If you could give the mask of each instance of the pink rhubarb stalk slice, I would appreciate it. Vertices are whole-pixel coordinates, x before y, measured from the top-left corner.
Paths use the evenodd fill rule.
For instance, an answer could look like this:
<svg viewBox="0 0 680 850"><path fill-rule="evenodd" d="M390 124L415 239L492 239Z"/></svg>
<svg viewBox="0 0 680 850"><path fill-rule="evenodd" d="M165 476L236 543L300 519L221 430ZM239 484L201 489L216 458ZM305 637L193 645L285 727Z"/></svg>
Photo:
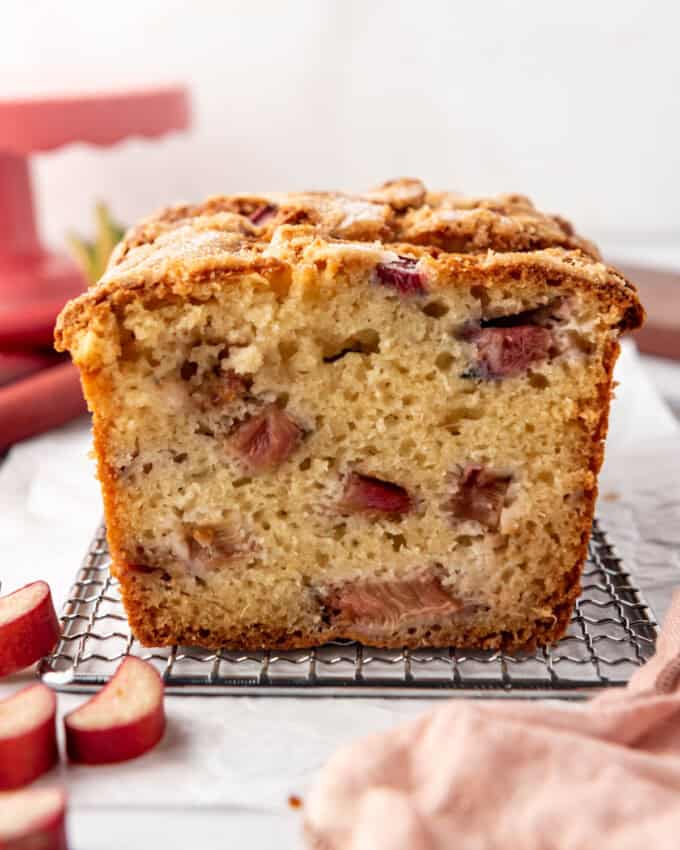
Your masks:
<svg viewBox="0 0 680 850"><path fill-rule="evenodd" d="M89 764L101 764L124 761L138 757L154 747L161 739L165 730L164 689L160 675L151 664L133 656L128 656L124 660L109 683L96 695L64 718L67 753L70 761Z"/></svg>
<svg viewBox="0 0 680 850"><path fill-rule="evenodd" d="M58 760L55 717L56 713L56 697L49 688L41 684L35 684L21 690L0 702L0 791L16 789L28 784L53 767Z"/></svg>
<svg viewBox="0 0 680 850"><path fill-rule="evenodd" d="M29 666L50 652L56 644L61 634L60 624L55 611L49 586L42 580L27 585L11 594L0 598L0 678L11 674Z"/></svg>
<svg viewBox="0 0 680 850"><path fill-rule="evenodd" d="M66 812L66 799L62 791L54 788L42 788L16 791L0 795L0 850L67 850L67 843L65 822Z"/></svg>
<svg viewBox="0 0 680 850"><path fill-rule="evenodd" d="M246 467L254 472L263 472L279 466L294 452L302 437L303 431L284 411L274 404L270 404L263 411L240 424L228 440L228 446L232 453L237 456Z"/></svg>

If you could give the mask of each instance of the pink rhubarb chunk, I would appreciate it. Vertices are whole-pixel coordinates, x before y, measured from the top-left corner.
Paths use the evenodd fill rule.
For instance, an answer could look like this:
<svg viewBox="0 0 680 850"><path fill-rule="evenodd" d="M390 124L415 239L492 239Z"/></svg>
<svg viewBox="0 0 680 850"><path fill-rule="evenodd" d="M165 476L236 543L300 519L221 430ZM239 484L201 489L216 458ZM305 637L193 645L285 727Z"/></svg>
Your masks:
<svg viewBox="0 0 680 850"><path fill-rule="evenodd" d="M275 215L277 211L277 207L272 204L263 204L252 212L249 217L252 223L260 226Z"/></svg>
<svg viewBox="0 0 680 850"><path fill-rule="evenodd" d="M0 678L10 675L31 665L50 652L57 643L61 634L61 627L55 611L49 586L44 581L37 581L29 584L6 596L0 598Z"/></svg>
<svg viewBox="0 0 680 850"><path fill-rule="evenodd" d="M327 601L338 621L359 626L369 637L376 629L383 633L396 629L405 623L425 623L438 617L459 612L464 607L462 601L447 592L438 576L431 572L425 572L409 578L381 581L375 580L348 582L333 590Z"/></svg>
<svg viewBox="0 0 680 850"><path fill-rule="evenodd" d="M165 731L164 686L160 675L152 664L134 656L126 656L108 684L94 696L64 717L66 749L70 761L85 764L104 764L129 760L138 757L154 747L161 739Z"/></svg>
<svg viewBox="0 0 680 850"><path fill-rule="evenodd" d="M347 478L342 496L339 503L340 510L344 513L380 513L391 514L408 512L412 506L412 500L407 490L400 485L373 477L352 472Z"/></svg>
<svg viewBox="0 0 680 850"><path fill-rule="evenodd" d="M486 527L490 531L497 531L499 527L501 514L508 489L512 479L510 475L497 473L477 465L468 465L464 470L460 479L457 490L448 503L448 508L453 516L458 519L475 521Z"/></svg>
<svg viewBox="0 0 680 850"><path fill-rule="evenodd" d="M18 790L0 794L0 850L67 850L68 846L66 832L66 800L62 790L47 787Z"/></svg>
<svg viewBox="0 0 680 850"><path fill-rule="evenodd" d="M229 438L229 448L243 463L246 467L255 472L261 472L274 468L284 462L293 452L302 438L303 431L284 411L274 404L270 404L260 413L243 422Z"/></svg>
<svg viewBox="0 0 680 850"><path fill-rule="evenodd" d="M426 290L423 275L416 269L418 260L400 255L397 260L386 263L381 263L376 266L376 272L378 279L381 284L395 288L401 295L417 295L424 294Z"/></svg>
<svg viewBox="0 0 680 850"><path fill-rule="evenodd" d="M477 353L476 368L482 377L491 378L502 378L514 376L522 373L532 364L545 359L549 354L553 341L550 329L535 325L522 325L513 327L487 327L477 330L468 336L469 341L476 345Z"/></svg>
<svg viewBox="0 0 680 850"><path fill-rule="evenodd" d="M53 692L43 684L37 683L29 686L0 701L0 791L19 788L33 781L53 767L59 761L55 724L56 708L56 698Z"/></svg>

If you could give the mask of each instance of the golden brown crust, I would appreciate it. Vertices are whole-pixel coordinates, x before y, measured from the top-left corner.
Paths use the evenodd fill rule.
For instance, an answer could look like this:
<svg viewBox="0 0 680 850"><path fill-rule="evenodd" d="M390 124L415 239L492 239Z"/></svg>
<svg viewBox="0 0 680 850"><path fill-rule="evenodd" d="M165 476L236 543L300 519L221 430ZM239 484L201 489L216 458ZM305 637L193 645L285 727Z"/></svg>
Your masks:
<svg viewBox="0 0 680 850"><path fill-rule="evenodd" d="M127 235L114 259L116 265L136 246L152 243L161 235L199 219L206 220L222 218L218 229L229 229L255 241L268 241L279 225L312 225L320 236L331 238L437 246L449 252L468 253L488 250L519 251L556 247L580 250L596 259L600 257L594 245L576 235L570 223L558 216L551 216L539 212L528 198L513 193L491 198L467 197L453 193L428 193L421 182L413 179L391 180L380 188L361 195L322 192L285 194L217 196L197 205L181 205L165 209L136 227ZM266 218L257 216L266 210Z"/></svg>
<svg viewBox="0 0 680 850"><path fill-rule="evenodd" d="M73 349L76 335L88 325L99 304L121 305L135 298L208 297L216 279L244 273L283 273L304 258L311 262L330 253L338 263L356 261L356 246L362 243L375 249L427 258L436 271L453 278L541 275L557 286L578 281L579 287L595 289L607 304L616 303L622 312L621 329L632 329L642 324L643 314L634 286L613 269L601 263L595 246L575 234L571 225L560 217L542 214L522 195L504 195L491 199L463 197L449 193L428 193L418 180L396 180L368 194L355 196L333 193L214 197L199 205L169 207L131 230L113 254L108 270L97 286L68 304L58 319L55 337L58 350ZM269 210L266 217L258 217L258 211Z"/></svg>
<svg viewBox="0 0 680 850"><path fill-rule="evenodd" d="M110 421L110 413L107 409L107 399L113 394L107 393L101 382L103 378L99 374L95 376L81 370L81 379L85 396L93 410L93 443L94 453L97 459L97 476L100 483L107 529L107 539L112 558L113 565L121 562L122 555L119 543L123 530L119 525L119 518L124 514L117 508L116 501L117 488L116 483L116 471L107 461L108 454L107 447L109 440L106 423Z"/></svg>

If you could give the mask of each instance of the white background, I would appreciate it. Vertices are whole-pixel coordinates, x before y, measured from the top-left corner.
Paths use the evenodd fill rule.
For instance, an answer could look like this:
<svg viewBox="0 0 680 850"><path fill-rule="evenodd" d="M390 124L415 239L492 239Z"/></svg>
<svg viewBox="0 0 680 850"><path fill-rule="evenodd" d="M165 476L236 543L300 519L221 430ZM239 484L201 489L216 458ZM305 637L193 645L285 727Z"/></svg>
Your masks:
<svg viewBox="0 0 680 850"><path fill-rule="evenodd" d="M93 199L103 196L127 223L169 201L197 199L211 193L248 189L364 188L396 175L421 175L430 185L480 193L516 190L532 195L541 206L573 217L581 228L609 245L641 240L667 244L680 236L680 4L672 0L575 0L566 3L525 0L458 2L454 0L246 0L187 0L40 1L0 0L0 96L117 87L128 84L176 80L190 84L195 102L192 134L153 143L134 141L103 151L76 146L37 159L43 229L52 242L60 241L66 227L88 228Z"/></svg>

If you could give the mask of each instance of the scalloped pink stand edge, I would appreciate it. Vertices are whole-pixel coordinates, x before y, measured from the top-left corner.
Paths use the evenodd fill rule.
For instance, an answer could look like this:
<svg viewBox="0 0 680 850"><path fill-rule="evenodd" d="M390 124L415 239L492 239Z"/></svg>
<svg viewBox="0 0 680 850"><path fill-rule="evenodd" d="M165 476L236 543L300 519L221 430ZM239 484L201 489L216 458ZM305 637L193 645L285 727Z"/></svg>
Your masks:
<svg viewBox="0 0 680 850"><path fill-rule="evenodd" d="M86 284L78 268L67 256L47 251L40 242L35 219L28 158L31 153L52 150L73 142L84 142L102 146L114 144L130 136L157 137L167 132L188 128L190 120L189 97L185 87L173 86L151 89L57 98L37 98L0 101L0 346L51 345L55 318L66 301L85 289Z"/></svg>

